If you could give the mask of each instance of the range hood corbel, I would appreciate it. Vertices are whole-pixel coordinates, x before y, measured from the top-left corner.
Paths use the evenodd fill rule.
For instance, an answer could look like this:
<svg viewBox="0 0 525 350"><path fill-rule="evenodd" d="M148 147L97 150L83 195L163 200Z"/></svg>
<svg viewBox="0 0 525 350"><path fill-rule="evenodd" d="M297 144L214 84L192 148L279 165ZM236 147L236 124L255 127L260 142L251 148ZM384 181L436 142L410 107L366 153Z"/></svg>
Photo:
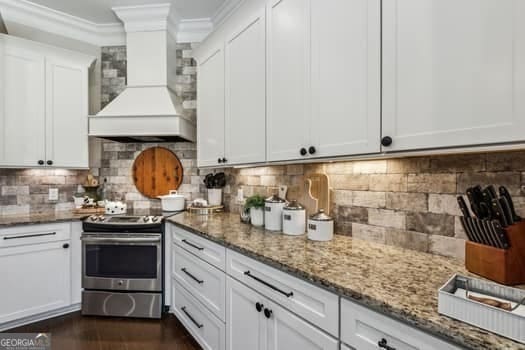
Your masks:
<svg viewBox="0 0 525 350"><path fill-rule="evenodd" d="M123 21L127 37L127 86L124 91L97 114L89 117L89 135L124 142L137 142L187 141L196 142L196 132L195 121L184 116L182 112L182 100L175 94L176 72L176 43L174 30L175 26L170 16L170 4L157 4L153 5L128 6L112 8L117 16Z"/></svg>

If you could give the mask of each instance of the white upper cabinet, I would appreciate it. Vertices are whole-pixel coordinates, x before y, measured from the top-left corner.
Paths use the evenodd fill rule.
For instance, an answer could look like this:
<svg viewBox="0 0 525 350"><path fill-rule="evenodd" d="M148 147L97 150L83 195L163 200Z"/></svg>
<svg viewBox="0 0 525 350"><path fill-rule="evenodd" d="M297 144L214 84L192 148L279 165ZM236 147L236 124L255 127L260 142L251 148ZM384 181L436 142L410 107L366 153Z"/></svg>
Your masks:
<svg viewBox="0 0 525 350"><path fill-rule="evenodd" d="M207 166L216 166L221 164L224 157L225 136L224 85L224 51L223 42L211 48L198 64L197 100L198 106L197 131L198 166L202 167Z"/></svg>
<svg viewBox="0 0 525 350"><path fill-rule="evenodd" d="M383 0L383 136L390 136L393 141L391 146L384 147L384 151L394 151L484 144L525 140L525 40L525 2L521 0Z"/></svg>
<svg viewBox="0 0 525 350"><path fill-rule="evenodd" d="M1 134L0 142L3 153L0 157L0 165L30 167L43 165L45 158L45 57L39 52L15 45L4 45L0 42L4 50L0 67L3 77L1 81L2 87L0 91L0 97L3 101L3 107L0 113Z"/></svg>
<svg viewBox="0 0 525 350"><path fill-rule="evenodd" d="M225 70L226 74L225 89L225 144L226 164L230 165L235 164L264 162L266 158L266 134L265 130L266 116L266 33L265 12L263 8L254 15L247 17L241 25L237 28L226 38L225 47Z"/></svg>
<svg viewBox="0 0 525 350"><path fill-rule="evenodd" d="M328 157L379 152L380 123L380 0L309 0L274 0L269 2L268 15L268 142L268 161L308 158L313 157Z"/></svg>
<svg viewBox="0 0 525 350"><path fill-rule="evenodd" d="M88 67L94 59L82 54L45 45L6 35L0 35L0 126L0 166L11 167L39 167L48 166L70 168L88 168L88 147L87 126L88 104Z"/></svg>
<svg viewBox="0 0 525 350"><path fill-rule="evenodd" d="M324 157L380 152L380 70L381 62L380 49L381 45L380 38L380 0L311 0L311 52L312 120L311 143L317 149L313 156Z"/></svg>
<svg viewBox="0 0 525 350"><path fill-rule="evenodd" d="M88 73L86 67L74 65L69 62L49 57L46 61L46 112L46 145L47 165L75 168L85 167L89 164L88 147L88 130L87 126L88 104Z"/></svg>
<svg viewBox="0 0 525 350"><path fill-rule="evenodd" d="M268 4L267 13L268 17L267 94L267 155L268 161L295 159L301 157L300 150L309 148L310 139L310 120L311 110L309 105L310 97L310 37L309 33L310 1L304 0L270 0Z"/></svg>

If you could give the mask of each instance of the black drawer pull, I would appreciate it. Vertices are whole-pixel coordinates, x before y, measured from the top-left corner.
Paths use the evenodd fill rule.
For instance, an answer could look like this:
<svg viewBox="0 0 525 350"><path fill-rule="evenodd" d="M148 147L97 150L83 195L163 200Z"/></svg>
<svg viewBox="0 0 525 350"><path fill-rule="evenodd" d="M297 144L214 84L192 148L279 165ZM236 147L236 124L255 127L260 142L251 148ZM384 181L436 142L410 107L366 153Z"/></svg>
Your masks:
<svg viewBox="0 0 525 350"><path fill-rule="evenodd" d="M194 243L190 242L185 239L182 239L182 242L196 249L201 251L205 249L204 248L196 245Z"/></svg>
<svg viewBox="0 0 525 350"><path fill-rule="evenodd" d="M182 273L183 272L195 281L200 284L204 283L204 281L199 279L189 272L188 272L186 268L181 268Z"/></svg>
<svg viewBox="0 0 525 350"><path fill-rule="evenodd" d="M186 315L198 328L202 328L204 325L202 324L200 324L186 311L186 307L184 305L181 309Z"/></svg>
<svg viewBox="0 0 525 350"><path fill-rule="evenodd" d="M18 239L35 237L48 236L56 235L56 232L50 232L50 233L32 234L28 235L12 236L4 237L3 239L5 240Z"/></svg>
<svg viewBox="0 0 525 350"><path fill-rule="evenodd" d="M388 343L386 339L384 338L382 338L378 343L379 348L382 348L386 350L396 350L396 348L392 347L387 344Z"/></svg>
<svg viewBox="0 0 525 350"><path fill-rule="evenodd" d="M251 274L250 271L245 271L244 274L249 277L270 288L286 296L286 297L290 297L293 296L293 292L288 292L288 293L259 278Z"/></svg>

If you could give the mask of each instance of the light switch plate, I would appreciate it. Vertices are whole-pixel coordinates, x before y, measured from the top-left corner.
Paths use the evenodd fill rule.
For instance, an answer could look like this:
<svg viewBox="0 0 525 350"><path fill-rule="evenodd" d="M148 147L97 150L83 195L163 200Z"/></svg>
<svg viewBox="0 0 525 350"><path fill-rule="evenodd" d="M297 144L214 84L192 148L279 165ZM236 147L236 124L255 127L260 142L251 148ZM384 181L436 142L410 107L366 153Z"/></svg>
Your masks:
<svg viewBox="0 0 525 350"><path fill-rule="evenodd" d="M51 201L57 201L58 199L59 192L58 188L50 188L49 191L48 200Z"/></svg>

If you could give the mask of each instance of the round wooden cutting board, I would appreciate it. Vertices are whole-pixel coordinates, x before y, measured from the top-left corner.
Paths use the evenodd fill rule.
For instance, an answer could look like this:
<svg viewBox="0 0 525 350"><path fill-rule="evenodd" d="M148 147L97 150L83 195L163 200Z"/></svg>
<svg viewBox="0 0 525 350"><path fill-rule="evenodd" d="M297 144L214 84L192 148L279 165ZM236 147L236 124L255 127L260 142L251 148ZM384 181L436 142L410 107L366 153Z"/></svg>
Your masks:
<svg viewBox="0 0 525 350"><path fill-rule="evenodd" d="M143 151L136 159L133 166L132 173L134 183L139 192L150 198L155 198L158 196L168 194L170 190L175 190L179 188L183 178L183 169L180 161L176 155L171 151L162 147L153 147Z"/></svg>

